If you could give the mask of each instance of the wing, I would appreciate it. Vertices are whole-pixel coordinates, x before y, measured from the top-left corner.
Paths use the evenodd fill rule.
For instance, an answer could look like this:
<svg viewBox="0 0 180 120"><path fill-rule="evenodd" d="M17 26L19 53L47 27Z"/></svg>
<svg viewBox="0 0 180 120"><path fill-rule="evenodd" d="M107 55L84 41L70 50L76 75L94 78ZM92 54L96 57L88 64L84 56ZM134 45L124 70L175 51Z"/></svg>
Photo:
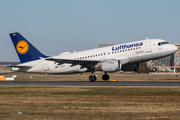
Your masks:
<svg viewBox="0 0 180 120"><path fill-rule="evenodd" d="M86 60L82 59L84 60L70 59L66 59L52 58L48 58L44 60L54 61L58 63L59 63L59 65L66 63L72 64L71 67L77 65L81 65L82 67L93 68L96 66L97 67L101 64L96 64L98 63L114 60L119 60L121 61L121 65L127 64L129 62L129 58L125 56L123 56L118 58L112 59L108 59L94 60L88 60L84 59Z"/></svg>
<svg viewBox="0 0 180 120"><path fill-rule="evenodd" d="M96 60L81 60L67 59L62 59L52 58L48 58L45 60L54 61L60 64L62 64L67 63L72 64L71 67L76 65L80 65L84 67L91 68L92 68L98 63L102 61Z"/></svg>

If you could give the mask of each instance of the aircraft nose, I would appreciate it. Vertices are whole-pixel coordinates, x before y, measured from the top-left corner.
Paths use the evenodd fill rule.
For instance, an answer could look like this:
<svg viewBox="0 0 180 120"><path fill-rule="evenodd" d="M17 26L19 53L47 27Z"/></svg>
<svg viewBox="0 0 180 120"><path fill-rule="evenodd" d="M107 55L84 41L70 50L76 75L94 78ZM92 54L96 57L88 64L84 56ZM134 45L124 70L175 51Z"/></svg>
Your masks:
<svg viewBox="0 0 180 120"><path fill-rule="evenodd" d="M172 49L175 53L178 49L178 46L177 48L174 44L172 47Z"/></svg>

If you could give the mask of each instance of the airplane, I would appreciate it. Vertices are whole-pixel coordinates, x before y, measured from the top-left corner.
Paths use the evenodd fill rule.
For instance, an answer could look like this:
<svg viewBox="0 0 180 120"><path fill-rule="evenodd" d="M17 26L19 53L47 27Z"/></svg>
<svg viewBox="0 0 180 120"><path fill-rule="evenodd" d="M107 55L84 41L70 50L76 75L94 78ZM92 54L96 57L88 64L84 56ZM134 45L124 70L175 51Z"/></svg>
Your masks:
<svg viewBox="0 0 180 120"><path fill-rule="evenodd" d="M12 71L21 72L35 73L52 74L63 74L91 72L91 74L89 77L89 81L92 82L96 81L97 77L93 73L96 71L103 71L105 75L101 75L103 80L109 80L109 75L106 73L116 72L120 70L127 71L135 71L139 69L139 63L145 61L158 59L163 57L168 56L176 52L178 48L164 40L160 39L149 39L147 38L144 40L113 45L105 47L92 49L83 51L70 53L71 52L65 52L60 54L56 56L47 56L43 54L37 49L19 33L15 32L9 34L11 38L21 63L14 66L10 66Z"/></svg>

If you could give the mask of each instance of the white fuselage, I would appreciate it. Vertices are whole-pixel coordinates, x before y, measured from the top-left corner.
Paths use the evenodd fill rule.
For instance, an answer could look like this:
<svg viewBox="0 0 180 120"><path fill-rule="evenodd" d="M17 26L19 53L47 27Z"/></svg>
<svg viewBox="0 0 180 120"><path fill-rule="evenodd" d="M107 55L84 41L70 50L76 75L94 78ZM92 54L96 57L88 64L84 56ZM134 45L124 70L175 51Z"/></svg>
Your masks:
<svg viewBox="0 0 180 120"><path fill-rule="evenodd" d="M144 40L115 45L101 48L99 48L88 50L78 52L62 54L52 57L49 58L61 59L80 60L87 60L91 61L96 60L103 61L115 59L115 60L119 60L121 61L121 65L123 65L131 63L138 63L144 61L152 60L164 57L173 54L176 50L177 52L177 47L171 44L157 45L160 43L166 42L165 40L157 39L151 39L147 40ZM58 65L59 63L53 61L49 61L44 58L41 58L41 59L21 64L17 65L20 66L31 66L33 67L29 69L17 68L12 68L13 71L28 72L41 73L62 74L69 73L84 72L88 69L86 68L81 69L81 65L70 66L72 65L70 64L66 64L66 63Z"/></svg>

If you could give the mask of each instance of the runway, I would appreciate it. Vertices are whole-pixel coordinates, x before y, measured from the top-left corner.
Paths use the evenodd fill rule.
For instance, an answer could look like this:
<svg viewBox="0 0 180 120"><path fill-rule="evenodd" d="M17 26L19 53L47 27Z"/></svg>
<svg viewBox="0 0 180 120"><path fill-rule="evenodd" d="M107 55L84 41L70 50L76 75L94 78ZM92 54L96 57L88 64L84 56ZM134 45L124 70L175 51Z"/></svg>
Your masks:
<svg viewBox="0 0 180 120"><path fill-rule="evenodd" d="M135 81L121 82L116 82L106 81L98 82L100 81L95 82L83 81L0 81L0 86L61 86L59 87L67 86L71 86L78 87L76 86L83 87L93 87L93 86L97 87L101 87L105 86L110 87L136 87L141 86L141 87L145 86L154 87L180 87L180 82L153 82L151 81L147 82L143 81L139 81L133 82Z"/></svg>

